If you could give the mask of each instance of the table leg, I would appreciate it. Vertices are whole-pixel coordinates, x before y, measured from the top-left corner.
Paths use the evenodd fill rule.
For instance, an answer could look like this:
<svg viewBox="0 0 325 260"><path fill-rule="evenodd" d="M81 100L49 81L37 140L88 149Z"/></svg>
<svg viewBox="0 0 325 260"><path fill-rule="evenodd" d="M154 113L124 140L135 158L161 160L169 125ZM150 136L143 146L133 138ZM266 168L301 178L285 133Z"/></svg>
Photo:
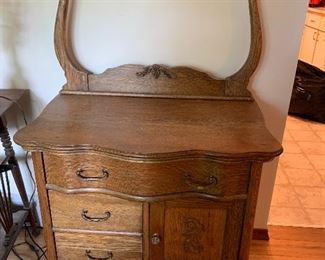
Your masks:
<svg viewBox="0 0 325 260"><path fill-rule="evenodd" d="M15 166L12 171L13 177L15 181L16 185L21 197L23 203L26 208L29 208L29 218L32 228L34 234L38 233L37 229L36 218L36 213L34 204L29 205L29 200L27 194L19 167L12 144L10 136L5 122L6 122L3 117L0 117L0 137L2 145L4 149L8 164Z"/></svg>

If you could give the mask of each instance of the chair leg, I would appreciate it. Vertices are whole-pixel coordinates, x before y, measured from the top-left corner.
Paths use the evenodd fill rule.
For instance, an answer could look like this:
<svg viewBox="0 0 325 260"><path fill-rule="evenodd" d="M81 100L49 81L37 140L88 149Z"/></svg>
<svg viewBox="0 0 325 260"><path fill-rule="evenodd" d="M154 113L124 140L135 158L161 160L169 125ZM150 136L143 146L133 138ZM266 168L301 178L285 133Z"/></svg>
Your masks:
<svg viewBox="0 0 325 260"><path fill-rule="evenodd" d="M36 213L35 205L34 204L30 204L24 184L18 162L15 155L14 149L13 149L11 140L5 121L3 117L0 117L0 139L6 155L8 164L14 166L12 171L15 182L23 203L25 207L29 209L29 220L31 224L32 228L33 234L37 235L38 234Z"/></svg>

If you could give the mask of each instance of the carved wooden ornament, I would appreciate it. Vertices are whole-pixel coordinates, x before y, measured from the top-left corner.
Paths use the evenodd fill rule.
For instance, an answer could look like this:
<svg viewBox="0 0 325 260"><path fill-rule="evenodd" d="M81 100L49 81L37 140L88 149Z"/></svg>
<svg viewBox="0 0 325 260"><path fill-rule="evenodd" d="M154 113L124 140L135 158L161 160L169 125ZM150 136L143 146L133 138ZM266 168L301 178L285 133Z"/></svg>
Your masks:
<svg viewBox="0 0 325 260"><path fill-rule="evenodd" d="M256 69L260 60L262 45L262 40L261 25L258 11L257 0L248 0L249 4L251 31L251 39L249 55L245 63L234 75L222 80L213 78L207 74L187 67L175 67L171 68L161 65L144 66L140 65L125 65L115 68L108 69L103 74L94 74L82 67L75 56L72 48L69 30L71 11L73 0L59 0L55 31L55 47L57 56L67 78L67 82L61 93L72 94L80 94L103 95L155 97L176 98L213 99L240 100L252 100L251 93L246 89L250 78Z"/></svg>
<svg viewBox="0 0 325 260"><path fill-rule="evenodd" d="M189 217L184 220L184 228L183 233L184 239L183 244L183 248L186 252L193 253L200 253L204 250L204 246L200 240L201 237L203 232L205 231L205 227L204 226L198 219Z"/></svg>

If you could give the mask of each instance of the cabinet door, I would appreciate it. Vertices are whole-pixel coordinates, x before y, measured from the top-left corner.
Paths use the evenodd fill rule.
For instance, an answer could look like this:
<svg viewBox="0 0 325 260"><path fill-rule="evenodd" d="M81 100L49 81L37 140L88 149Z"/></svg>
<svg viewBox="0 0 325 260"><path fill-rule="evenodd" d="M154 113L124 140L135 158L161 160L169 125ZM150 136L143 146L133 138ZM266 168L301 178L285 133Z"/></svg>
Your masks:
<svg viewBox="0 0 325 260"><path fill-rule="evenodd" d="M323 32L319 32L319 36L318 37L316 46L314 54L313 65L325 71L325 33Z"/></svg>
<svg viewBox="0 0 325 260"><path fill-rule="evenodd" d="M199 260L238 259L240 241L242 230L244 203L243 201L229 202L214 202L209 200L197 199L181 199L177 200L156 203L152 203L150 207L150 255L150 259L159 260Z"/></svg>
<svg viewBox="0 0 325 260"><path fill-rule="evenodd" d="M317 36L318 36L318 30L305 26L302 39L300 52L299 57L299 59L310 64L312 64L315 48Z"/></svg>

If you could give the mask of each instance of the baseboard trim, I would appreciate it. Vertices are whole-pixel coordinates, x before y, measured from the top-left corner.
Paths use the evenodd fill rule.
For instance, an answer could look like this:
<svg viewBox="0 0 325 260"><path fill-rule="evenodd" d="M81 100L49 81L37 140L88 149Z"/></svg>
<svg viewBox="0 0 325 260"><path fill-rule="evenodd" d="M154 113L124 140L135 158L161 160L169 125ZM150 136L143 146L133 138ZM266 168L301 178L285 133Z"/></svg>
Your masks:
<svg viewBox="0 0 325 260"><path fill-rule="evenodd" d="M270 238L269 237L268 229L254 229L253 232L253 240L260 240L269 241Z"/></svg>

